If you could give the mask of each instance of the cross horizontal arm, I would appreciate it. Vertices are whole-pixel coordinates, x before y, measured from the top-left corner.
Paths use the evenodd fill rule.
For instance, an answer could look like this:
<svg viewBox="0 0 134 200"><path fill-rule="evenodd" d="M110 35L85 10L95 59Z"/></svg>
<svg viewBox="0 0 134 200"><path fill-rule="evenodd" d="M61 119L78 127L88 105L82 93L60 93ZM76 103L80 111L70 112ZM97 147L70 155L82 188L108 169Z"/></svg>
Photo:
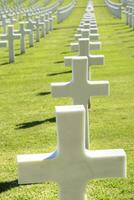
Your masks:
<svg viewBox="0 0 134 200"><path fill-rule="evenodd" d="M89 37L91 40L99 40L99 34L90 34Z"/></svg>
<svg viewBox="0 0 134 200"><path fill-rule="evenodd" d="M89 50L100 50L101 46L101 42L89 42ZM77 42L73 43L70 44L71 48L71 51L75 52L79 51L79 43Z"/></svg>
<svg viewBox="0 0 134 200"><path fill-rule="evenodd" d="M73 56L68 56L64 57L64 62L65 66L68 66L66 67L71 66L72 66L72 62Z"/></svg>
<svg viewBox="0 0 134 200"><path fill-rule="evenodd" d="M69 44L71 45L71 51L75 52L78 51L79 51L79 46L78 42L73 43Z"/></svg>
<svg viewBox="0 0 134 200"><path fill-rule="evenodd" d="M18 183L21 184L36 183L40 183L45 181L43 180L47 181L51 180L53 168L53 162L51 162L51 160L56 158L57 156L57 152L53 152L51 153L39 154L19 155L17 156L18 170ZM53 178L54 180L54 177Z"/></svg>
<svg viewBox="0 0 134 200"><path fill-rule="evenodd" d="M0 37L1 40L7 40L8 39L8 35L6 34L1 34Z"/></svg>
<svg viewBox="0 0 134 200"><path fill-rule="evenodd" d="M65 83L53 83L51 84L52 92L52 96L55 97L66 97L70 96L70 87L71 83L69 82Z"/></svg>
<svg viewBox="0 0 134 200"><path fill-rule="evenodd" d="M101 48L101 42L89 42L89 46L90 50L100 50Z"/></svg>
<svg viewBox="0 0 134 200"><path fill-rule="evenodd" d="M104 55L89 55L88 60L88 65L104 65Z"/></svg>
<svg viewBox="0 0 134 200"><path fill-rule="evenodd" d="M21 38L21 34L17 33L15 33L13 35L15 40L16 39L20 39Z"/></svg>
<svg viewBox="0 0 134 200"><path fill-rule="evenodd" d="M102 55L89 55L88 60L88 66L95 65L104 65L104 56ZM66 67L71 66L72 66L72 62L73 56L65 56L64 58L64 62L65 66L68 66Z"/></svg>
<svg viewBox="0 0 134 200"><path fill-rule="evenodd" d="M109 95L109 81L88 81L90 92L90 96L105 96Z"/></svg>
<svg viewBox="0 0 134 200"><path fill-rule="evenodd" d="M115 150L102 150L90 151L86 150L86 153L90 161L89 162L89 170L93 171L92 172L92 179L100 178L117 177L126 177L126 154L123 149L119 149Z"/></svg>
<svg viewBox="0 0 134 200"><path fill-rule="evenodd" d="M33 31L29 29L24 29L24 33L27 34L31 33Z"/></svg>
<svg viewBox="0 0 134 200"><path fill-rule="evenodd" d="M6 41L0 41L0 48L4 48L8 46L8 42Z"/></svg>

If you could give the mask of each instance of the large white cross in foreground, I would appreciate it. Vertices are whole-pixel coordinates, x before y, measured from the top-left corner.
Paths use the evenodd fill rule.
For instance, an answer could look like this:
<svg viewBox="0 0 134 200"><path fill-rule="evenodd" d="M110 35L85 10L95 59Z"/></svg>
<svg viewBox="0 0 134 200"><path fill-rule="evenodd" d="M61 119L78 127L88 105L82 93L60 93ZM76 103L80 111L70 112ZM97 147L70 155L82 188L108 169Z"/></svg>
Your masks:
<svg viewBox="0 0 134 200"><path fill-rule="evenodd" d="M55 152L42 154L25 155L21 155L17 156L19 181L19 184L39 183L47 181L54 181L58 183L60 189L59 198L61 200L85 200L85 188L88 180L100 178L117 177L126 177L126 169L125 165L126 155L124 151L120 149L118 150L98 150L94 151L85 149L85 133L84 135L85 127L85 117L85 111L84 107L80 105L81 106L66 106L56 107L57 134L57 148Z"/></svg>
<svg viewBox="0 0 134 200"><path fill-rule="evenodd" d="M72 58L72 80L71 82L59 83L53 83L51 84L52 90L52 96L55 97L72 97L75 105L84 105L86 110L86 122L85 126L86 130L86 135L85 140L86 146L88 149L88 100L89 100L91 96L103 96L108 95L109 86L109 82L107 81L90 81L88 78L88 58L83 56L83 57L78 56Z"/></svg>

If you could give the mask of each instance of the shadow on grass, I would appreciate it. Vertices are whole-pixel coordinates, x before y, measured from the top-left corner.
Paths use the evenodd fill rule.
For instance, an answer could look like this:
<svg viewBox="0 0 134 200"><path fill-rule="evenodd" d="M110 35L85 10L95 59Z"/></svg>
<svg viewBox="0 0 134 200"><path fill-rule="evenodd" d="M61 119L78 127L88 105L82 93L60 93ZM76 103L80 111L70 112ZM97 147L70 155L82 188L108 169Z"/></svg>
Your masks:
<svg viewBox="0 0 134 200"><path fill-rule="evenodd" d="M53 29L55 30L68 29L73 29L78 27L76 26L68 26L64 27L59 27Z"/></svg>
<svg viewBox="0 0 134 200"><path fill-rule="evenodd" d="M127 48L134 48L134 46L130 46Z"/></svg>
<svg viewBox="0 0 134 200"><path fill-rule="evenodd" d="M115 27L114 30L117 31L126 31L130 30L129 27L125 26L125 24L119 23L119 27ZM118 24L117 23L117 25L118 25Z"/></svg>
<svg viewBox="0 0 134 200"><path fill-rule="evenodd" d="M5 192L12 189L13 188L19 187L18 182L18 180L14 180L12 181L4 182L0 182L0 193Z"/></svg>
<svg viewBox="0 0 134 200"><path fill-rule="evenodd" d="M64 60L62 60L54 62L54 64L59 64L64 63Z"/></svg>
<svg viewBox="0 0 134 200"><path fill-rule="evenodd" d="M102 4L98 5L94 5L95 8L106 7L106 5L105 4Z"/></svg>
<svg viewBox="0 0 134 200"><path fill-rule="evenodd" d="M63 52L60 54L67 54L71 52L69 51L65 51L67 52Z"/></svg>
<svg viewBox="0 0 134 200"><path fill-rule="evenodd" d="M4 66L9 64L9 62L3 62L5 63L1 63L0 66Z"/></svg>
<svg viewBox="0 0 134 200"><path fill-rule="evenodd" d="M36 121L28 122L17 124L15 129L17 130L21 129L25 129L30 128L41 125L41 124L49 122L52 123L56 122L56 118L54 117L50 118L44 120Z"/></svg>
<svg viewBox="0 0 134 200"><path fill-rule="evenodd" d="M45 96L51 94L51 92L41 92L36 95L38 96Z"/></svg>
<svg viewBox="0 0 134 200"><path fill-rule="evenodd" d="M115 26L114 30L120 30L122 27L124 29L125 28L124 23L118 22L110 22L112 23L106 22L108 23L98 23L99 26L112 26L117 25L118 27L116 28ZM121 28L118 28L120 27L121 25Z"/></svg>
<svg viewBox="0 0 134 200"><path fill-rule="evenodd" d="M70 70L68 71L67 71L55 73L48 74L47 76L55 76L65 74L67 74L73 72Z"/></svg>
<svg viewBox="0 0 134 200"><path fill-rule="evenodd" d="M25 54L20 53L16 53L15 56L17 56L15 57L20 56Z"/></svg>

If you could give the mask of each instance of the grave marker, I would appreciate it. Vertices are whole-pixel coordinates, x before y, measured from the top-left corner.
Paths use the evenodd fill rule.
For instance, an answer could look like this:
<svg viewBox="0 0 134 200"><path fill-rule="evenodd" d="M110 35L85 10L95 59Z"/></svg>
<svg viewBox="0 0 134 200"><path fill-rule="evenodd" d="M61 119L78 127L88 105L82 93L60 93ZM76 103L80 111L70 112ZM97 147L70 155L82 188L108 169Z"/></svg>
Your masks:
<svg viewBox="0 0 134 200"><path fill-rule="evenodd" d="M20 27L18 32L17 30L16 32L21 34L21 38L20 43L21 49L20 47L22 55L24 52L25 54L25 48L26 50L25 43L25 37L28 33L29 37L29 46L32 47L33 47L34 44L33 31L29 29L25 29L25 22L21 22L19 23Z"/></svg>
<svg viewBox="0 0 134 200"><path fill-rule="evenodd" d="M45 22L44 21L40 21L40 18L38 17L37 16L35 20L36 30L36 42L39 42L40 40L40 29L41 31L41 37L44 37L46 32L45 27Z"/></svg>
<svg viewBox="0 0 134 200"><path fill-rule="evenodd" d="M101 42L94 42L90 41L90 38L89 40L89 50L99 50L101 47ZM70 45L71 47L71 51L75 51L73 52L78 51L79 51L79 42L74 42L73 41ZM83 39L88 39L88 37L86 38L85 36ZM80 38L77 40L79 41L79 39L81 39L83 38Z"/></svg>
<svg viewBox="0 0 134 200"><path fill-rule="evenodd" d="M2 23L3 33L6 33L7 31L7 25L10 23L7 21L7 17L5 16L6 15L2 16Z"/></svg>
<svg viewBox="0 0 134 200"><path fill-rule="evenodd" d="M96 42L89 42L91 41L87 38L80 38L78 41L78 43L71 43L71 49L74 51L79 51L79 56L87 56L88 58L88 63L89 67L91 65L103 65L104 63L104 56L102 55L93 55L89 54L91 49L92 50L98 49L100 43ZM65 60L65 66L71 66L73 56L66 56L64 60Z"/></svg>
<svg viewBox="0 0 134 200"><path fill-rule="evenodd" d="M81 105L79 106L66 106L56 107L57 134L57 148L55 152L43 154L23 155L17 156L18 169L19 181L18 179L19 184L39 183L47 181L53 181L57 182L60 188L60 192L59 197L60 200L86 200L85 192L85 188L88 181L94 179L117 177L126 177L126 155L123 149L113 150L87 150L84 143L85 139L84 129L85 123L85 108Z"/></svg>
<svg viewBox="0 0 134 200"><path fill-rule="evenodd" d="M81 33L77 34L75 34L75 39L78 40L80 38L90 38L91 41L95 41L99 40L99 34L95 33L92 34L92 32L91 34L89 29L81 29Z"/></svg>
<svg viewBox="0 0 134 200"><path fill-rule="evenodd" d="M0 35L0 38L3 40L7 40L8 42L9 56L9 63L15 62L14 61L14 57L15 59L14 52L14 40L19 39L21 38L21 34L18 34L14 33L14 26L12 25L8 25L8 29L6 34L4 34Z"/></svg>
<svg viewBox="0 0 134 200"><path fill-rule="evenodd" d="M107 81L90 81L88 78L88 58L86 57L82 57L76 56L78 57L73 57L72 62L72 80L71 82L59 83L53 83L51 84L52 90L52 96L55 97L70 97L73 99L73 103L76 105L84 105L86 112L86 122L85 126L86 132L85 130L86 135L85 140L86 147L88 148L88 100L89 100L91 96L104 96L108 95L109 86L109 82Z"/></svg>

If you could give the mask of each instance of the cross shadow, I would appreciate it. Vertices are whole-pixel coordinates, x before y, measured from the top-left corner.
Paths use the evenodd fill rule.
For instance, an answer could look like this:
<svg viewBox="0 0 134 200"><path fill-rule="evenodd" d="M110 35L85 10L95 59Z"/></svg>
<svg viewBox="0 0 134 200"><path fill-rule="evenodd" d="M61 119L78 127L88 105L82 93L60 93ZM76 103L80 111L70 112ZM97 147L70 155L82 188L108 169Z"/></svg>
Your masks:
<svg viewBox="0 0 134 200"><path fill-rule="evenodd" d="M44 120L36 121L28 122L17 124L15 129L17 130L21 129L25 129L30 128L41 125L41 124L49 122L52 123L56 122L56 118L54 117L50 118Z"/></svg>
<svg viewBox="0 0 134 200"><path fill-rule="evenodd" d="M67 71L55 73L48 74L47 76L55 76L65 74L71 73L73 71L69 70L71 71Z"/></svg>
<svg viewBox="0 0 134 200"><path fill-rule="evenodd" d="M0 182L0 193L5 192L12 189L12 188L19 187L18 182L18 180L14 180L12 181L4 182Z"/></svg>
<svg viewBox="0 0 134 200"><path fill-rule="evenodd" d="M15 54L16 57L24 54L18 53Z"/></svg>
<svg viewBox="0 0 134 200"><path fill-rule="evenodd" d="M66 47L70 47L70 44L66 44L68 45L63 45ZM71 40L67 42L72 42L72 40Z"/></svg>
<svg viewBox="0 0 134 200"><path fill-rule="evenodd" d="M106 5L104 4L100 5L94 5L95 8L106 7Z"/></svg>
<svg viewBox="0 0 134 200"><path fill-rule="evenodd" d="M128 31L129 29L129 27L128 27L123 24L119 24L119 27L115 27L114 30L117 31Z"/></svg>
<svg viewBox="0 0 134 200"><path fill-rule="evenodd" d="M134 48L134 46L130 46L127 48Z"/></svg>
<svg viewBox="0 0 134 200"><path fill-rule="evenodd" d="M36 95L38 96L45 96L51 94L51 92L41 92Z"/></svg>
<svg viewBox="0 0 134 200"><path fill-rule="evenodd" d="M67 52L63 52L60 54L67 54L71 52L69 51L65 51Z"/></svg>
<svg viewBox="0 0 134 200"><path fill-rule="evenodd" d="M117 22L113 22L111 23L98 23L99 26L108 26L106 25L111 26L117 25L120 26L124 29L125 28L124 23ZM120 28L116 28L115 26L114 30L120 30Z"/></svg>
<svg viewBox="0 0 134 200"><path fill-rule="evenodd" d="M55 30L68 29L78 28L76 27L78 26L68 26L66 27L59 27L53 29Z"/></svg>
<svg viewBox="0 0 134 200"><path fill-rule="evenodd" d="M55 64L60 64L65 62L62 60L61 61L57 61L53 63Z"/></svg>
<svg viewBox="0 0 134 200"><path fill-rule="evenodd" d="M82 9L85 8L86 10L86 7L82 6L78 6L75 8L80 9L78 8Z"/></svg>
<svg viewBox="0 0 134 200"><path fill-rule="evenodd" d="M5 63L1 63L0 66L4 66L10 64L9 62L3 62Z"/></svg>

